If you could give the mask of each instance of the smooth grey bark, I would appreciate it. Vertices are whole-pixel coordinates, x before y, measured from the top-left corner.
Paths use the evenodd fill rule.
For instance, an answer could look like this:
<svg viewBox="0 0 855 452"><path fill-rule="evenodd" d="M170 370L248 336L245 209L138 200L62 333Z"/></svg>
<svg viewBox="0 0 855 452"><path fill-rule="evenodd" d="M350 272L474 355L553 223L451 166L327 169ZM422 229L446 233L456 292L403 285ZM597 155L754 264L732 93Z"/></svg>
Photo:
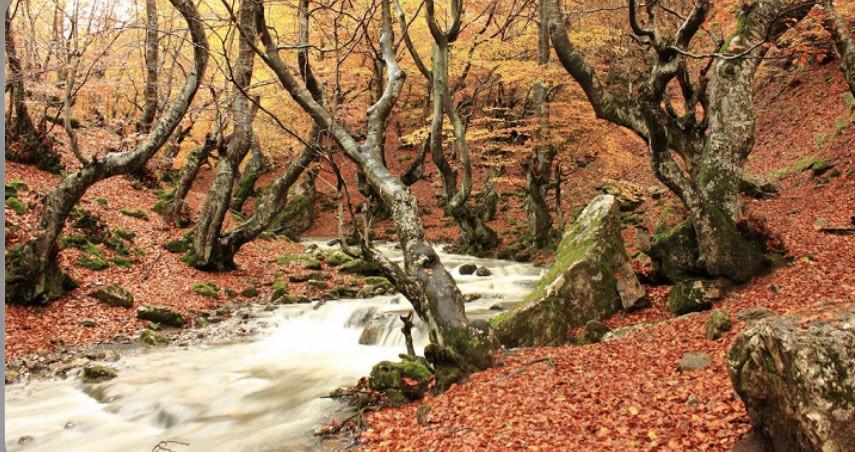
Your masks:
<svg viewBox="0 0 855 452"><path fill-rule="evenodd" d="M226 152L218 161L213 183L199 216L193 237L192 264L196 268L210 270L226 270L234 268L234 263L225 256L220 255L217 243L221 235L222 226L230 204L232 189L238 168L252 145L253 136L252 123L254 118L253 103L245 93L251 83L255 54L253 50L254 41L252 37L256 34L254 17L259 6L257 0L243 0L239 6L237 26L246 31L248 38L239 40L238 55L233 72L235 97L232 108L234 129Z"/></svg>
<svg viewBox="0 0 855 452"><path fill-rule="evenodd" d="M56 256L58 252L57 239L71 210L90 186L104 179L140 168L163 146L184 115L196 92L208 61L208 44L199 14L191 0L169 0L187 22L194 45L193 65L188 72L187 78L180 93L170 108L161 118L147 139L139 143L130 151L119 153L111 153L99 159L93 159L77 171L61 180L57 187L44 198L44 210L32 238L24 244L8 252L6 263L6 302L26 304L43 304L61 295L67 288L67 278L58 267Z"/></svg>
<svg viewBox="0 0 855 452"><path fill-rule="evenodd" d="M157 0L146 0L146 20L145 53L146 81L144 92L144 104L142 112L137 123L137 132L142 133L147 133L149 132L158 108L158 69L159 63L158 48L158 21Z"/></svg>
<svg viewBox="0 0 855 452"><path fill-rule="evenodd" d="M540 249L549 245L557 236L546 198L552 171L556 150L551 144L547 143L548 111L546 104L547 88L543 81L538 80L534 85L532 91L533 112L537 125L535 136L537 142L534 147L532 155L523 162L523 167L526 177L527 198L525 204L528 221L529 230L534 238L535 246ZM547 0L541 0L539 28L537 63L544 70L550 59L550 47L547 9L542 4Z"/></svg>
<svg viewBox="0 0 855 452"><path fill-rule="evenodd" d="M447 211L459 226L463 245L475 252L486 251L499 244L498 236L482 219L468 202L472 189L472 170L471 157L466 136L466 127L453 104L452 93L449 83L449 47L458 37L462 22L463 0L452 0L451 5L452 22L447 29L441 30L436 20L434 0L426 0L426 18L434 43L432 54L431 82L434 99L431 125L430 144L431 155L439 171L443 185ZM453 145L459 154L460 164L460 180L458 185L458 173L453 170L446 157L443 147L443 124L446 115L451 123L455 139Z"/></svg>
<svg viewBox="0 0 855 452"><path fill-rule="evenodd" d="M227 137L221 137L219 131L219 126L215 131L207 135L203 144L197 148L191 151L183 168L180 175L173 194L173 199L166 208L165 218L167 222L176 225L184 221L189 219L185 200L197 176L203 162L207 161L210 154L214 149L219 149L224 154Z"/></svg>
<svg viewBox="0 0 855 452"><path fill-rule="evenodd" d="M657 178L676 194L687 207L698 242L700 257L698 263L709 275L728 277L738 281L748 280L763 268L763 260L759 244L744 239L735 226L740 216L739 182L754 141L754 117L752 87L755 72L766 50L763 43L772 41L804 17L813 6L812 2L780 0L757 1L741 13L737 30L722 47L709 68L708 91L705 79L697 84L690 83L685 60L690 43L709 13L711 1L698 1L673 36L663 36L656 25L655 16L651 15L649 28L642 27L636 14L636 1L629 0L630 22L634 38L656 52L656 61L646 82L639 88L637 98L632 98L612 92L602 83L594 70L568 39L556 0L548 0L551 38L560 62L582 88L599 117L631 129L648 142L652 169ZM680 85L687 114L678 118L670 106L667 90L669 82L676 79ZM698 120L696 110L699 105L705 111L704 119ZM679 165L672 152L682 158L686 171Z"/></svg>
<svg viewBox="0 0 855 452"><path fill-rule="evenodd" d="M368 181L392 214L404 256L404 269L382 257L379 253L363 250L368 259L377 263L411 302L416 312L428 325L432 341L453 351L474 368L482 369L493 365L491 353L498 349L498 343L485 322L470 322L466 316L461 292L425 236L415 195L382 164L379 137L385 132L386 122L399 96L406 76L397 63L394 53L389 0L382 0L382 33L380 45L386 66L387 82L383 95L367 112L366 140L361 144L302 86L279 56L277 47L265 23L263 11L258 13L257 21L264 50L256 49L260 56L276 74L283 87L310 117L328 131L329 135L352 161L363 170Z"/></svg>
<svg viewBox="0 0 855 452"><path fill-rule="evenodd" d="M855 96L855 36L853 36L853 31L840 16L834 6L833 0L825 0L822 5L825 10L828 17L823 23L825 27L831 34L835 44L835 52L840 61L839 66L846 80L852 94Z"/></svg>

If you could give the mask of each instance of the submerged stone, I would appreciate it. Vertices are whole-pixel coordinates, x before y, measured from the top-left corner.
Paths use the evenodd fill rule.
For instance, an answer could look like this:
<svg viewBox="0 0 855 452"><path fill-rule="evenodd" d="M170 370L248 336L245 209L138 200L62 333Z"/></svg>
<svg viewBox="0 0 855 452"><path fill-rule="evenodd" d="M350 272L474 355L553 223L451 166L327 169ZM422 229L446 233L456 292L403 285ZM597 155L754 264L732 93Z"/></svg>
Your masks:
<svg viewBox="0 0 855 452"><path fill-rule="evenodd" d="M495 317L491 322L498 338L506 347L554 345L567 343L569 339L567 331L591 320L601 320L623 308L631 309L643 306L648 303L646 295L631 268L622 237L617 203L612 195L602 195L594 199L583 211L572 227L565 233L556 253L556 260L546 276L541 279L537 287L519 307Z"/></svg>

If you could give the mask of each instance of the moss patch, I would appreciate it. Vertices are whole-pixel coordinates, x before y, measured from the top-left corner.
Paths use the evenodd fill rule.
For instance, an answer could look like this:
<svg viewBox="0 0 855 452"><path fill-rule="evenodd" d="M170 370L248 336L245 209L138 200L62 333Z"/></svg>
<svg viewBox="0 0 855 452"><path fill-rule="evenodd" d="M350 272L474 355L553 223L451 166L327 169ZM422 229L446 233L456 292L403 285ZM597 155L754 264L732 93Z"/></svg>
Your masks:
<svg viewBox="0 0 855 452"><path fill-rule="evenodd" d="M216 299L219 299L219 288L212 282L206 282L202 283L197 283L192 286L192 290L197 293L204 296Z"/></svg>

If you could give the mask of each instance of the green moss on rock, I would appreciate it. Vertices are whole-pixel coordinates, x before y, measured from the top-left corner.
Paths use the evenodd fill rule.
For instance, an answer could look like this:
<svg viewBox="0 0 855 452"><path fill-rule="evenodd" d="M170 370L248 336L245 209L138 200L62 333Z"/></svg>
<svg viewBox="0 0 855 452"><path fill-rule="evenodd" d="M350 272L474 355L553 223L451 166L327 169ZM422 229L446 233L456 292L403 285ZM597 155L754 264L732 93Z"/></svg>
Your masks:
<svg viewBox="0 0 855 452"><path fill-rule="evenodd" d="M93 383L105 381L116 378L119 375L116 369L108 366L98 365L85 367L83 370L83 374L82 378L84 382Z"/></svg>
<svg viewBox="0 0 855 452"><path fill-rule="evenodd" d="M5 205L15 211L19 215L25 214L27 210L27 206L20 201L14 196L5 198Z"/></svg>
<svg viewBox="0 0 855 452"><path fill-rule="evenodd" d="M95 271L99 271L107 269L110 265L102 258L97 256L92 258L85 256L80 256L77 262L79 266Z"/></svg>
<svg viewBox="0 0 855 452"><path fill-rule="evenodd" d="M193 291L199 294L210 298L219 299L219 288L212 282L205 282L203 283L197 283L192 286Z"/></svg>
<svg viewBox="0 0 855 452"><path fill-rule="evenodd" d="M153 322L169 326L178 327L183 327L186 323L182 315L177 311L170 307L162 305L143 305L137 309L137 316L139 319Z"/></svg>
<svg viewBox="0 0 855 452"><path fill-rule="evenodd" d="M140 334L139 338L141 342L147 346L152 347L163 347L169 344L169 339L162 333L154 331L149 329L144 329Z"/></svg>

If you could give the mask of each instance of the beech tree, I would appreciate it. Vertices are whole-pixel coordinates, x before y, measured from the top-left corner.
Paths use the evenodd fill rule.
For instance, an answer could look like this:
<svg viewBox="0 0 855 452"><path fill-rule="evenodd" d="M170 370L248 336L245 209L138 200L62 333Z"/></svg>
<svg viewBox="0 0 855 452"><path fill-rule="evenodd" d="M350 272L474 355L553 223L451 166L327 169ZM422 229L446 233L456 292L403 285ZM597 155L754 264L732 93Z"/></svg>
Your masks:
<svg viewBox="0 0 855 452"><path fill-rule="evenodd" d="M208 44L199 13L191 0L170 0L171 4L179 11L188 25L193 43L193 66L187 71L187 77L180 93L153 129L146 140L140 142L132 149L126 152L111 153L99 158L93 156L75 172L62 179L54 190L49 193L44 200L44 210L32 238L27 242L8 251L6 262L6 302L26 304L43 304L58 297L70 287L70 280L59 268L56 257L58 252L57 239L72 209L92 185L101 180L141 168L166 142L184 115L196 93L208 61Z"/></svg>
<svg viewBox="0 0 855 452"><path fill-rule="evenodd" d="M695 2L687 13L681 13L656 2L645 4L646 24L639 16L640 6L633 0L628 1L629 22L634 40L654 54L647 80L634 92L622 92L608 87L568 38L558 1L547 0L550 34L557 55L562 65L583 90L598 117L630 129L648 142L652 170L658 179L678 196L689 212L689 219L660 240L662 253L652 255L665 267L673 267L672 279L697 274L726 277L745 282L764 268L764 259L758 242L747 239L736 226L742 215L739 188L746 160L754 144L753 82L755 73L771 43L807 14L816 2L799 0L767 0L753 2L738 13L738 24L727 40L715 42L719 51L701 55L692 54L692 42L707 18L712 4L711 0ZM672 105L668 88L673 80L677 83L685 114L678 114ZM689 58L709 59L709 64L694 81L687 62ZM657 14L679 17L679 25L675 31L662 30ZM682 160L681 166L674 154Z"/></svg>
<svg viewBox="0 0 855 452"><path fill-rule="evenodd" d="M300 83L279 55L280 48L274 40L266 23L262 7L257 12L257 28L263 48L254 47L261 58L275 73L283 87L304 111L321 127L327 130L331 138L364 173L367 181L392 215L404 256L404 268L392 263L375 251L363 249L365 257L379 265L400 290L411 302L416 312L429 326L431 341L454 352L475 369L482 369L492 365L491 354L499 345L486 322L469 321L465 313L462 294L453 279L426 238L414 194L382 164L380 144L389 117L400 94L406 75L399 67L395 57L390 6L390 0L381 0L382 15L380 49L386 69L386 85L382 95L367 111L364 140L360 145L355 136L339 123L327 109ZM242 34L246 39L247 33L241 28Z"/></svg>
<svg viewBox="0 0 855 452"><path fill-rule="evenodd" d="M849 86L851 92L855 97L855 35L853 35L853 31L839 14L834 5L834 0L825 0L822 4L825 11L828 17L824 24L825 28L830 32L834 40L835 46L835 51L840 61L840 68Z"/></svg>

